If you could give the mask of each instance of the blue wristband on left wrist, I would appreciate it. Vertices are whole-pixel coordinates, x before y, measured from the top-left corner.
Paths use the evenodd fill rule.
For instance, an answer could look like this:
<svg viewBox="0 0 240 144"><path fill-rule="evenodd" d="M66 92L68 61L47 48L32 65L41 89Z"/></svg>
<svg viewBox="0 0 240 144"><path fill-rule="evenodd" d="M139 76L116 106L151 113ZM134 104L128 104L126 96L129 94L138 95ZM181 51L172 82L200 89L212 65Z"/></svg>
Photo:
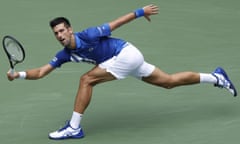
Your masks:
<svg viewBox="0 0 240 144"><path fill-rule="evenodd" d="M134 11L136 18L138 18L144 16L144 9L142 8L140 8Z"/></svg>

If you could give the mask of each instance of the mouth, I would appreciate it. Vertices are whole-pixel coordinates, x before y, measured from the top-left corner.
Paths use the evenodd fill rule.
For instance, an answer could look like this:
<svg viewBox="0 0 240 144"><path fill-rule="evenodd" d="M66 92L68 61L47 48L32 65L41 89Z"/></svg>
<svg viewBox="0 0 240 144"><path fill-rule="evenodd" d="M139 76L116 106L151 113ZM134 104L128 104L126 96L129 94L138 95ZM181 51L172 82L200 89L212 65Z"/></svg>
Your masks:
<svg viewBox="0 0 240 144"><path fill-rule="evenodd" d="M58 41L62 42L66 39L63 39L65 38L61 39Z"/></svg>
<svg viewBox="0 0 240 144"><path fill-rule="evenodd" d="M59 39L59 41L63 46L65 43L65 39L63 38L64 39Z"/></svg>

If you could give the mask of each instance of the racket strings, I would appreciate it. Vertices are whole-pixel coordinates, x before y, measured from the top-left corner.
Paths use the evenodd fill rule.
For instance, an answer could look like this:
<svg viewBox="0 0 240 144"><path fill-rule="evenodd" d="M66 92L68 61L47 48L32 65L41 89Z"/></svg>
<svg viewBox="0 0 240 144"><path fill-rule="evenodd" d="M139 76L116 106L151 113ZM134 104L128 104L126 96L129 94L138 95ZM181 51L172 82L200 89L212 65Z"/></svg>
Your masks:
<svg viewBox="0 0 240 144"><path fill-rule="evenodd" d="M16 42L10 39L6 40L5 43L6 49L12 61L19 62L23 60L24 56L24 55L21 48L20 47Z"/></svg>

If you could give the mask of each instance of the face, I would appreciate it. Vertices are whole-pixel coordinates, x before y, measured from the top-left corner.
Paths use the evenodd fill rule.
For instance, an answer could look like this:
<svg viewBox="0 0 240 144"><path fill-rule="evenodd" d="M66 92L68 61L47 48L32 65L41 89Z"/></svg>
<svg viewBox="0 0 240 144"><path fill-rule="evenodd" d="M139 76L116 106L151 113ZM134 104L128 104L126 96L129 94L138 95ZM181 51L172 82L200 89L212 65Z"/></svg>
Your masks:
<svg viewBox="0 0 240 144"><path fill-rule="evenodd" d="M72 41L74 36L73 37L73 32L71 27L64 26L66 25L63 23L61 23L57 25L52 29L56 38L64 47L69 47L70 49Z"/></svg>

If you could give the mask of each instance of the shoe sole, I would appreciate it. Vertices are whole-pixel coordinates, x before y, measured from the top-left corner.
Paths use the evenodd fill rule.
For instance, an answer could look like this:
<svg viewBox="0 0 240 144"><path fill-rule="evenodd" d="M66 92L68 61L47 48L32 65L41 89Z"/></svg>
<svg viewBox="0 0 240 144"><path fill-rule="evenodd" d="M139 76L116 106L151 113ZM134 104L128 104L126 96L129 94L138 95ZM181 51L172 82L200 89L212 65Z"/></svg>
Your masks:
<svg viewBox="0 0 240 144"><path fill-rule="evenodd" d="M70 136L58 138L53 138L49 136L49 139L54 140L59 140L72 139L80 139L86 137L84 135L82 136Z"/></svg>

